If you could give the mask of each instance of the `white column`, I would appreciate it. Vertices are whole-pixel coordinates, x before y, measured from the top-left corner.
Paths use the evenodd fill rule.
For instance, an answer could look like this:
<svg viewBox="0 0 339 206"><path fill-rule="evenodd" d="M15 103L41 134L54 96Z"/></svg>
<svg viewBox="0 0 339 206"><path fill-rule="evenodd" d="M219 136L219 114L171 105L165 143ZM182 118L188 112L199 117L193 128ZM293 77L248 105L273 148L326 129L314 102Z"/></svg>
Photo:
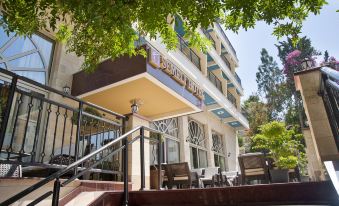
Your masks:
<svg viewBox="0 0 339 206"><path fill-rule="evenodd" d="M132 190L139 190L141 186L141 178L140 155L140 140L136 140L133 144L129 145L128 150L129 150L128 157L128 162L129 180L132 184ZM145 171L145 185L146 189L150 189L150 165L149 142L146 138L144 142L144 143ZM145 126L149 127L149 120L146 119L139 115L135 114L130 116L129 117L129 118L126 131L128 131L138 126ZM133 140L132 139L140 134L139 132L135 132L134 134L129 137L129 140ZM145 136L149 136L149 132L145 130Z"/></svg>
<svg viewBox="0 0 339 206"><path fill-rule="evenodd" d="M214 158L214 153L211 149L213 145L212 138L212 131L210 125L211 124L206 124L205 126L204 124L205 134L205 140L206 138L205 144L206 142L207 155L208 167L215 167Z"/></svg>
<svg viewBox="0 0 339 206"><path fill-rule="evenodd" d="M180 145L180 162L188 162L189 166L191 164L190 161L190 151L189 142L186 141L189 135L188 128L188 118L187 116L183 116L178 118L179 133Z"/></svg>

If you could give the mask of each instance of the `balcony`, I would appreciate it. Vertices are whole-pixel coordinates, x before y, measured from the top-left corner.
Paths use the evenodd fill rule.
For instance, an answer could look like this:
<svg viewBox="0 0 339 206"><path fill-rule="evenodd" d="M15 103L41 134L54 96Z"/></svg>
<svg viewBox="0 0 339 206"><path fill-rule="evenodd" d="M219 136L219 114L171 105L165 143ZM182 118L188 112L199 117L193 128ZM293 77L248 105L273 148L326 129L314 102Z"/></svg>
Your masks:
<svg viewBox="0 0 339 206"><path fill-rule="evenodd" d="M237 57L236 52L233 46L229 40L221 26L217 21L216 23L217 27L218 27L222 34L222 35L231 49L231 51L235 57Z"/></svg>
<svg viewBox="0 0 339 206"><path fill-rule="evenodd" d="M230 70L231 70L231 66L230 63L224 55L221 55L222 60L224 61Z"/></svg>
<svg viewBox="0 0 339 206"><path fill-rule="evenodd" d="M236 99L233 95L233 94L228 91L227 92L227 98L236 108L237 106L237 100Z"/></svg>
<svg viewBox="0 0 339 206"><path fill-rule="evenodd" d="M208 77L211 83L212 82L218 90L222 93L223 93L222 86L222 84L220 80L210 71L208 73Z"/></svg>
<svg viewBox="0 0 339 206"><path fill-rule="evenodd" d="M215 41L210 34L206 29L202 29L203 32L206 37L211 41L214 48L216 49L216 42Z"/></svg>
<svg viewBox="0 0 339 206"><path fill-rule="evenodd" d="M178 48L193 64L201 71L200 57L190 48L189 47L188 43L179 35L178 36Z"/></svg>
<svg viewBox="0 0 339 206"><path fill-rule="evenodd" d="M238 73L235 73L235 77L237 81L240 85L242 85L240 77L236 74Z"/></svg>

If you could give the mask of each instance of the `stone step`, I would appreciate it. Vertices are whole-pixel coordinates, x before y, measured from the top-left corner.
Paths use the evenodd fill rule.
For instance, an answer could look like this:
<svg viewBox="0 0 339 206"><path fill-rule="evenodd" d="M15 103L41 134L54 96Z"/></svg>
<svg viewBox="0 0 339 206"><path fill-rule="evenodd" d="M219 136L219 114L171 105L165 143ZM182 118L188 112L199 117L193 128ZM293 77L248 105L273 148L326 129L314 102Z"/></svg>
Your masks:
<svg viewBox="0 0 339 206"><path fill-rule="evenodd" d="M66 206L86 206L88 205L98 198L104 193L106 192L102 191L96 191L94 192L82 192L79 194L65 205Z"/></svg>

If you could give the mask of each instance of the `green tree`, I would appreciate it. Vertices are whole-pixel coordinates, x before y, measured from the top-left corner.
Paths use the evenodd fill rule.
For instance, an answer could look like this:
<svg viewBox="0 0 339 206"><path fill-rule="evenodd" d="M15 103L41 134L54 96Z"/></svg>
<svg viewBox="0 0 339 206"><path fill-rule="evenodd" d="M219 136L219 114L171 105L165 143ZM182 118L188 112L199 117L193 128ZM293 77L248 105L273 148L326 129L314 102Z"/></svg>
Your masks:
<svg viewBox="0 0 339 206"><path fill-rule="evenodd" d="M74 0L0 0L0 7L2 14L0 24L6 32L15 32L21 35L30 35L40 30L50 30L58 33L58 39L67 42L68 50L84 57L84 69L92 70L102 59L119 57L126 54L131 55L144 54L143 50L135 49L134 42L141 36L147 36L151 38L161 37L168 49L175 49L177 42L176 33L170 25L174 20L173 16L178 15L182 17L185 29L185 38L188 38L191 45L203 49L207 46L196 30L200 26L207 29L217 18L228 29L238 31L241 27L246 29L254 27L257 21L262 21L275 26L273 33L278 37L286 35L292 35L293 42L297 40L297 36L301 30L302 23L310 13L318 14L326 1L322 0L313 1L293 0L286 1L276 0L241 1L233 0L205 0L201 1L191 0L168 0L164 1L154 0L88 0L84 1Z"/></svg>
<svg viewBox="0 0 339 206"><path fill-rule="evenodd" d="M310 39L306 37L302 37L298 43L294 44L292 38L287 38L287 41L282 41L276 46L278 49L278 55L281 61L284 66L284 72L286 79L286 93L287 97L291 97L286 99L287 109L287 114L285 117L285 121L293 125L295 124L299 124L301 128L304 126L304 121L306 117L303 106L301 96L296 90L294 80L294 72L301 71L301 61L306 58L313 59L313 57L321 54L312 45ZM296 114L298 116L292 116ZM291 122L296 120L296 122Z"/></svg>
<svg viewBox="0 0 339 206"><path fill-rule="evenodd" d="M324 52L324 62L328 62L329 58L329 54L327 50Z"/></svg>
<svg viewBox="0 0 339 206"><path fill-rule="evenodd" d="M283 122L274 121L267 124L260 126L260 133L256 135L252 140L253 142L253 146L255 149L264 150L268 151L271 158L274 160L275 166L282 169L291 169L296 167L298 163L298 156L303 153L303 145L299 142L302 138L302 134L299 134L294 128L286 129L286 126Z"/></svg>
<svg viewBox="0 0 339 206"><path fill-rule="evenodd" d="M261 65L259 65L258 70L256 74L256 81L258 86L258 90L259 94L265 98L268 112L268 117L269 121L276 120L281 120L284 111L284 107L286 99L286 84L284 76L279 68L277 62L273 58L273 57L268 54L267 50L263 48L261 52Z"/></svg>
<svg viewBox="0 0 339 206"><path fill-rule="evenodd" d="M259 96L255 94L254 94L248 97L248 99L244 101L243 105L243 109L245 110L247 118L249 122L249 126L250 128L247 133L249 137L253 136L259 132L259 126L268 122L267 108L266 104L261 101L260 100Z"/></svg>

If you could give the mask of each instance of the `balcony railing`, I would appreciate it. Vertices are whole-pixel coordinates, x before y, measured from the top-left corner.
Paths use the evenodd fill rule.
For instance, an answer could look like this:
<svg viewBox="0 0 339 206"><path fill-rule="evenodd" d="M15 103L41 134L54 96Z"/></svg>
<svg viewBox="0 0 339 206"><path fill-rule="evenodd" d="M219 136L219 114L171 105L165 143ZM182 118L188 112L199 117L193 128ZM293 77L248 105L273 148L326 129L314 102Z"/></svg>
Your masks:
<svg viewBox="0 0 339 206"><path fill-rule="evenodd" d="M211 41L214 48L216 49L216 43L212 36L210 34L206 29L202 29L203 32L207 38Z"/></svg>
<svg viewBox="0 0 339 206"><path fill-rule="evenodd" d="M227 42L231 49L235 57L237 57L236 54L236 52L233 46L229 40L221 26L217 21L216 23L217 27L219 28L224 38Z"/></svg>
<svg viewBox="0 0 339 206"><path fill-rule="evenodd" d="M0 98L1 102L0 107L0 163L18 165L22 165L24 170L26 166L40 166L38 167L54 170L64 168L81 158L100 148L119 137L124 131L124 127L125 117L111 111L89 103L67 94L24 77L15 74L4 69L0 69ZM100 174L104 174L111 176L114 180L119 180L122 174L122 170L121 153L118 153L92 167L91 171ZM103 157L106 153L100 153L79 166L79 171L84 170L86 165Z"/></svg>
<svg viewBox="0 0 339 206"><path fill-rule="evenodd" d="M339 71L334 70L327 67L322 67L324 68L321 68L322 77L322 81L320 91L320 95L321 93L324 103L324 104L328 118L335 140L338 150L339 148L339 95Z"/></svg>
<svg viewBox="0 0 339 206"><path fill-rule="evenodd" d="M221 57L226 64L231 71L231 64L230 63L224 55L221 55Z"/></svg>
<svg viewBox="0 0 339 206"><path fill-rule="evenodd" d="M179 41L178 47L183 54L200 70L201 70L200 57L190 48L188 44L181 36L177 35L178 37L178 43Z"/></svg>
<svg viewBox="0 0 339 206"><path fill-rule="evenodd" d="M238 83L241 85L241 80L237 73L235 73L235 77Z"/></svg>
<svg viewBox="0 0 339 206"><path fill-rule="evenodd" d="M210 71L208 73L208 77L209 79L216 87L221 93L223 93L222 86L222 84L220 80Z"/></svg>
<svg viewBox="0 0 339 206"><path fill-rule="evenodd" d="M237 101L235 97L234 98L233 94L228 91L227 92L227 97L230 102L236 107L237 107Z"/></svg>

